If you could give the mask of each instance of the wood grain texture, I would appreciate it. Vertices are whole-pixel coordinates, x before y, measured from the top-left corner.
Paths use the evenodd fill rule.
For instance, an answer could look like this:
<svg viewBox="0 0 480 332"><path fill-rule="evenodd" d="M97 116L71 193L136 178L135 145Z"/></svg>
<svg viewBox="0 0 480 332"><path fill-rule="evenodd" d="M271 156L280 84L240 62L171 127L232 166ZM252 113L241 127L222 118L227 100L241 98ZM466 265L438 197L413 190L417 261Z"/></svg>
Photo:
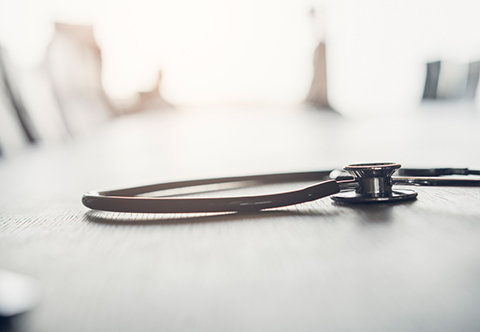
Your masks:
<svg viewBox="0 0 480 332"><path fill-rule="evenodd" d="M475 152L479 139L477 112L465 110L452 116L444 110L432 116L432 110L419 110L405 118L352 120L306 110L263 108L230 110L183 110L173 113L151 113L120 119L91 136L52 147L40 147L0 162L0 267L32 276L42 284L43 294L39 307L17 321L22 331L420 331L479 331L480 325L480 188L419 187L419 200L391 205L341 206L325 199L292 207L251 214L144 215L89 211L80 204L82 194L91 189L127 186L135 184L209 177L323 169L354 162L392 160L411 167L450 166L480 168L480 156ZM235 192L249 194L264 192L267 188L249 188ZM291 186L278 186L267 190L285 190Z"/></svg>

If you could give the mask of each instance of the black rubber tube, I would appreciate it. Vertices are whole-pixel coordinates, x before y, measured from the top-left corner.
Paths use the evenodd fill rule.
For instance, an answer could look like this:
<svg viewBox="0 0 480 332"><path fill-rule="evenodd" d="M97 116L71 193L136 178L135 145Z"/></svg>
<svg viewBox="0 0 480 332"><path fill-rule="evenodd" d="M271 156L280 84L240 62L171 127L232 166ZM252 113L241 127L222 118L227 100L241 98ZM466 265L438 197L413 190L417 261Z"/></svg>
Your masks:
<svg viewBox="0 0 480 332"><path fill-rule="evenodd" d="M335 180L324 181L302 189L277 194L218 198L173 198L151 197L139 197L135 195L164 190L196 186L234 182L254 181L260 184L324 180L328 175L329 171L322 171L318 172L292 173L211 179L165 183L117 190L87 192L81 200L86 207L97 210L117 212L150 213L182 213L205 212L226 212L231 211L246 212L292 205L319 199L339 192L340 188Z"/></svg>

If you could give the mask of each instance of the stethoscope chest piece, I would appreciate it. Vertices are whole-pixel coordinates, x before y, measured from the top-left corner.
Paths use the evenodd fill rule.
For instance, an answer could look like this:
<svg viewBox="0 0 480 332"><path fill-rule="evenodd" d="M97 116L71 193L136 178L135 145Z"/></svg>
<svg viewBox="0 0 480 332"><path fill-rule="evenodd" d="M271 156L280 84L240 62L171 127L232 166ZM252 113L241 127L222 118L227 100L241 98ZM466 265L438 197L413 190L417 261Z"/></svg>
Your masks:
<svg viewBox="0 0 480 332"><path fill-rule="evenodd" d="M335 195L331 196L334 201L341 203L370 203L395 202L416 199L417 193L412 190L392 190L393 181L392 180L392 174L402 166L397 163L364 163L362 164L352 164L345 166L345 170L352 174L358 184L358 188L354 191L341 192Z"/></svg>

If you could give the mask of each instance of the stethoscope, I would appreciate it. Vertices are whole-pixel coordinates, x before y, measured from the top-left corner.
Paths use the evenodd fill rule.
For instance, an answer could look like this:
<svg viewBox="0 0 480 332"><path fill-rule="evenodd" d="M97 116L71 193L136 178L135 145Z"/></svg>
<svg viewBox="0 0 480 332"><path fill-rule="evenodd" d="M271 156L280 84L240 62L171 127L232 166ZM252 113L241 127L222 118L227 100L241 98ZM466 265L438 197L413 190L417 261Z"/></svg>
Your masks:
<svg viewBox="0 0 480 332"><path fill-rule="evenodd" d="M293 173L274 174L232 177L163 183L115 190L92 191L85 194L82 199L83 204L90 209L117 212L144 213L187 213L210 212L251 212L267 209L294 205L315 200L329 196L336 202L341 204L358 203L378 203L397 202L416 199L417 191L393 188L394 185L439 186L480 186L480 179L467 176L480 174L480 170L470 170L466 168L436 168L424 169L410 168L400 169L401 165L397 163L387 162L371 163L352 164L345 166L343 170L333 170ZM260 185L299 182L314 181L319 183L297 190L266 195L226 197L216 198L171 198L171 196L140 196L146 194L175 189L209 185L214 185L232 183L244 183ZM446 178L442 176L460 175L464 178Z"/></svg>

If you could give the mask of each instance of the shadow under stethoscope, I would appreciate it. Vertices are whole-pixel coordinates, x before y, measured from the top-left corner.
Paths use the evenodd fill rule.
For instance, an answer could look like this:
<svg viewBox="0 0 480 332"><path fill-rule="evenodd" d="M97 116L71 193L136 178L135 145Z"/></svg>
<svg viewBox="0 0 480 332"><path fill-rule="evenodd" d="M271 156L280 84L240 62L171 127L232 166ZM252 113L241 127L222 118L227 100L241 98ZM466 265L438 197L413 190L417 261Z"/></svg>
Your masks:
<svg viewBox="0 0 480 332"><path fill-rule="evenodd" d="M350 210L356 214L361 221L371 224L376 223L386 223L390 222L394 220L394 214L399 207L411 206L417 202L417 198L412 200L385 203L381 204L349 204L337 202L333 202L333 205L340 209L345 209Z"/></svg>
<svg viewBox="0 0 480 332"><path fill-rule="evenodd" d="M309 211L279 210L264 210L255 212L235 212L223 213L178 215L168 214L170 215L152 214L153 215L138 213L120 213L97 211L89 211L84 214L86 221L98 224L121 226L160 225L172 225L191 224L210 223L255 220L263 220L275 218L294 217L326 217L336 215L330 211Z"/></svg>
<svg viewBox="0 0 480 332"><path fill-rule="evenodd" d="M382 223L391 221L394 210L400 206L409 206L415 203L415 200L400 202L393 202L382 204L349 204L333 202L334 210L329 208L324 210L317 209L301 210L303 209L290 208L274 210L264 210L253 212L235 212L213 213L170 214L123 213L92 210L88 211L84 214L85 218L88 222L99 224L121 226L160 225L175 225L188 224L211 223L254 220L261 220L298 217L297 218L307 217L324 218L341 218L344 213L342 210L347 210L357 215L360 220L370 223Z"/></svg>

